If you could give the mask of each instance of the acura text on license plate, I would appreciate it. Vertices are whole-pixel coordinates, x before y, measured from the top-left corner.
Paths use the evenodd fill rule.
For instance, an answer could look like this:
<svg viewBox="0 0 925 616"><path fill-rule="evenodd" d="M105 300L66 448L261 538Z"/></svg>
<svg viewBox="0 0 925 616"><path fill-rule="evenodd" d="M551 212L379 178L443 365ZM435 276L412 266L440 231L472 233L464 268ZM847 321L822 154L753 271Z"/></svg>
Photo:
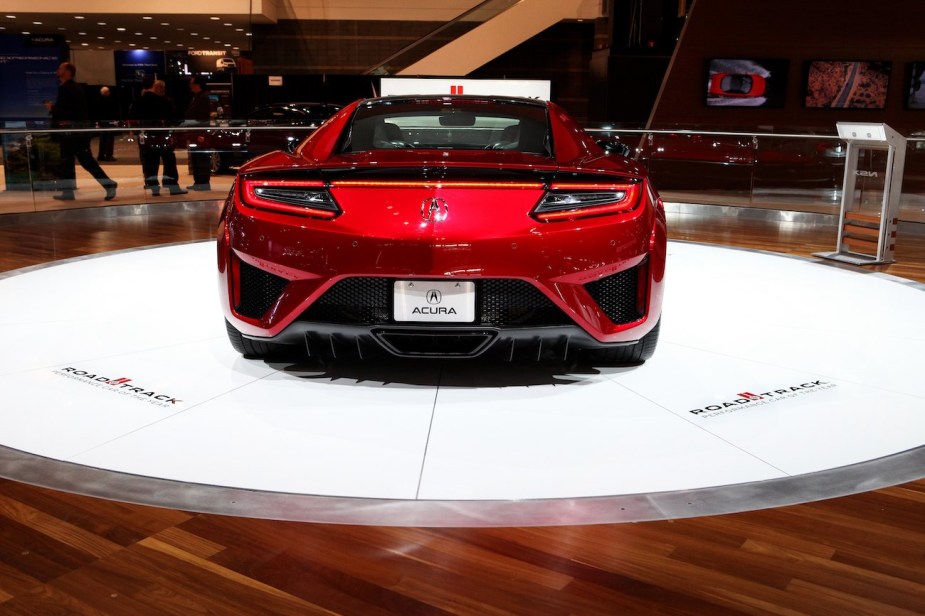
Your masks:
<svg viewBox="0 0 925 616"><path fill-rule="evenodd" d="M394 282L394 318L396 322L475 322L475 283L471 281L432 281L420 280L410 281L406 280Z"/></svg>

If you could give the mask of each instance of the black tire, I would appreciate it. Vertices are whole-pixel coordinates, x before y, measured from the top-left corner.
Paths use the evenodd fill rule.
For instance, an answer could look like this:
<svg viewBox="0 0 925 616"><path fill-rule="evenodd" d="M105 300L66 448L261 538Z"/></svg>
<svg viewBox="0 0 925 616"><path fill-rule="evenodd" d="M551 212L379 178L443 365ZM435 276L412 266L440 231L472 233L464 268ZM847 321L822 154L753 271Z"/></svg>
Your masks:
<svg viewBox="0 0 925 616"><path fill-rule="evenodd" d="M225 321L227 334L232 347L246 358L251 359L262 359L271 357L292 356L298 352L299 347L291 345L287 345L276 343L252 340L245 337L226 319Z"/></svg>
<svg viewBox="0 0 925 616"><path fill-rule="evenodd" d="M582 352L582 356L587 362L611 365L623 365L640 364L651 358L654 354L658 342L660 327L660 318L654 328L635 344L601 349L587 349Z"/></svg>
<svg viewBox="0 0 925 616"><path fill-rule="evenodd" d="M232 162L232 157L230 153L226 152L219 152L215 151L211 153L210 162L210 170L213 175L229 174L233 173L231 168Z"/></svg>

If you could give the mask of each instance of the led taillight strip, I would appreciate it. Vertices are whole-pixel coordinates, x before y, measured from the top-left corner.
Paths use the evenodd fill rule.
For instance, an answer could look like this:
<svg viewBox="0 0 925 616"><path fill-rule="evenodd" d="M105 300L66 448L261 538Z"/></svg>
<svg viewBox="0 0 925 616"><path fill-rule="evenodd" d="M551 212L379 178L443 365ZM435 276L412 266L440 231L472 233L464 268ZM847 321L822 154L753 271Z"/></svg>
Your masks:
<svg viewBox="0 0 925 616"><path fill-rule="evenodd" d="M551 191L565 192L574 191L588 191L623 192L624 196L620 201L598 205L586 206L577 205L573 208L564 210L547 212L534 212L534 216L539 220L545 222L574 219L620 213L633 210L638 202L640 191L640 184L606 184L584 183L557 183L550 186Z"/></svg>
<svg viewBox="0 0 925 616"><path fill-rule="evenodd" d="M537 218L543 221L550 221L589 217L622 212L632 210L636 202L625 202L625 200L617 203L597 206L593 206L562 211L539 213L535 214Z"/></svg>
<svg viewBox="0 0 925 616"><path fill-rule="evenodd" d="M325 219L332 219L340 215L339 211L307 206L292 205L265 198L256 193L256 189L261 187L274 188L284 187L314 189L326 189L326 182L319 180L245 180L242 185L243 199L248 206L297 215Z"/></svg>
<svg viewBox="0 0 925 616"><path fill-rule="evenodd" d="M246 188L255 187L294 187L323 188L326 186L325 182L320 180L267 180L249 179L244 182Z"/></svg>
<svg viewBox="0 0 925 616"><path fill-rule="evenodd" d="M465 188L476 189L480 188L489 189L543 189L545 185L540 182L511 182L489 181L448 181L442 180L426 181L416 180L412 181L398 180L342 180L331 182L331 188Z"/></svg>
<svg viewBox="0 0 925 616"><path fill-rule="evenodd" d="M555 183L550 186L550 190L565 191L604 191L625 192L629 194L637 189L638 184L615 183L593 183L582 182L578 183Z"/></svg>

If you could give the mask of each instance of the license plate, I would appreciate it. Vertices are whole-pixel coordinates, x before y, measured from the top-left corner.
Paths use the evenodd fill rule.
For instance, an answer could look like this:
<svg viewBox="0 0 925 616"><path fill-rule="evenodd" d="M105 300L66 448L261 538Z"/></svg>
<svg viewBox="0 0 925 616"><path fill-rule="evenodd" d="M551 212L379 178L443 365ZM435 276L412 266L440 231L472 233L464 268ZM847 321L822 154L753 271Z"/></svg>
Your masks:
<svg viewBox="0 0 925 616"><path fill-rule="evenodd" d="M409 281L394 282L394 318L396 322L475 322L475 283L471 281L429 281L423 280Z"/></svg>

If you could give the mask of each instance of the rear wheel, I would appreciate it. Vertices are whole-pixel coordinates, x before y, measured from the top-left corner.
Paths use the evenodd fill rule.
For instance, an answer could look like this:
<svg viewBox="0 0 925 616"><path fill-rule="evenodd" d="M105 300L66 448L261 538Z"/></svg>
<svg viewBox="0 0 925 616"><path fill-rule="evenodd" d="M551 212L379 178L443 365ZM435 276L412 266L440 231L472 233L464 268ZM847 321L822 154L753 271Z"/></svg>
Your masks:
<svg viewBox="0 0 925 616"><path fill-rule="evenodd" d="M281 344L277 343L251 340L245 337L226 319L225 321L227 334L232 347L246 358L251 359L261 359L271 357L290 356L298 352L299 346Z"/></svg>
<svg viewBox="0 0 925 616"><path fill-rule="evenodd" d="M582 357L591 363L614 364L639 364L653 357L658 341L660 328L660 319L653 329L635 344L631 345L600 349L587 349L582 352Z"/></svg>
<svg viewBox="0 0 925 616"><path fill-rule="evenodd" d="M212 151L210 158L210 172L215 175L232 173L231 167L232 163L232 159L230 153L225 152Z"/></svg>

